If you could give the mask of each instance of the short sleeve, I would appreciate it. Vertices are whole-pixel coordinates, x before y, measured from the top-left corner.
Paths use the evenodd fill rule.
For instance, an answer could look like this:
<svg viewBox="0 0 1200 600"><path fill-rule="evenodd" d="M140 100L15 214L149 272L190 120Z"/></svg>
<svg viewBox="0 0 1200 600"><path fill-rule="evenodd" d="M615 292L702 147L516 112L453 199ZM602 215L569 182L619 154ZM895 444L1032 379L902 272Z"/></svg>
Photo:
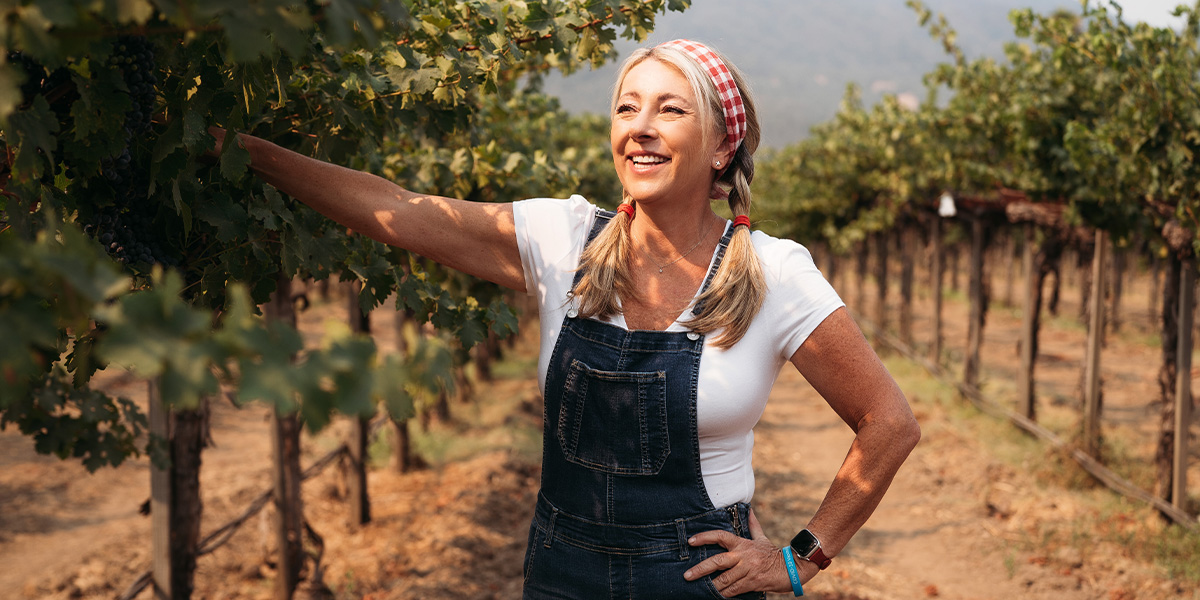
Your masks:
<svg viewBox="0 0 1200 600"><path fill-rule="evenodd" d="M760 248L760 255L764 260L768 282L768 301L763 308L771 314L763 315L781 327L777 341L783 360L789 360L817 327L838 308L844 306L844 302L816 266L809 251L803 246L791 240L771 238L756 231L756 237L762 236L764 248Z"/></svg>
<svg viewBox="0 0 1200 600"><path fill-rule="evenodd" d="M576 265L597 208L578 194L566 199L537 198L515 202L513 206L517 240L528 294L543 297L547 296L547 284L552 281L561 282L564 265Z"/></svg>

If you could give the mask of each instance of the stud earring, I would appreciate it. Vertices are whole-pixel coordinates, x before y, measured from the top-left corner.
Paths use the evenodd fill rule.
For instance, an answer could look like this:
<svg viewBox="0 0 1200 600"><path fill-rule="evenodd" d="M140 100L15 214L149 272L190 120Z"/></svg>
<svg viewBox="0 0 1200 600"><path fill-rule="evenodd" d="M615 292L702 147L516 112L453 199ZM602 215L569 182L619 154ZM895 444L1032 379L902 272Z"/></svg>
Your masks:
<svg viewBox="0 0 1200 600"><path fill-rule="evenodd" d="M719 160L715 162L715 166L718 167L722 166L721 165L721 160L720 162Z"/></svg>

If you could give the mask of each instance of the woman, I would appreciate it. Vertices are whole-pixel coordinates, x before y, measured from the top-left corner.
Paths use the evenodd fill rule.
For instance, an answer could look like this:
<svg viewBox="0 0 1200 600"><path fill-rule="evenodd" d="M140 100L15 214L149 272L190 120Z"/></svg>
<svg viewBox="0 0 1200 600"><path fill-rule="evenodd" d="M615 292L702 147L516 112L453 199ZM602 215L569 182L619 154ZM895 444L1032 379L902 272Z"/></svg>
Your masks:
<svg viewBox="0 0 1200 600"><path fill-rule="evenodd" d="M727 60L700 43L678 40L633 53L622 67L614 94L611 135L614 166L625 191L617 213L601 212L578 196L565 200L535 199L502 206L416 194L377 177L316 161L247 135L238 138L252 156L252 168L265 180L353 230L487 280L538 296L541 324L539 377L546 403L542 481L525 559L525 598L761 598L766 591L802 593L802 584L827 566L869 516L921 434L907 402L803 247L750 230L747 216L759 126L746 85ZM820 507L792 542L780 548L766 537L749 505L753 493L752 434L778 372L789 360L857 434L846 458ZM735 219L731 223L711 211L710 199L727 197Z"/></svg>

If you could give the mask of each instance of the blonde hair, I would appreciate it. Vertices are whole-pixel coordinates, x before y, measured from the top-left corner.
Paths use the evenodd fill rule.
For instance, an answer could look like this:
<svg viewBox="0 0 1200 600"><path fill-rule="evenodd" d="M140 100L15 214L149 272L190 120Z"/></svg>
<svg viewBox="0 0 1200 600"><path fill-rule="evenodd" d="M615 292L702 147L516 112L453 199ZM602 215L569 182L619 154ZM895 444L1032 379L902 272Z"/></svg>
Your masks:
<svg viewBox="0 0 1200 600"><path fill-rule="evenodd" d="M765 275L752 242L750 227L735 227L721 263L709 286L695 302L702 309L686 324L694 331L705 334L719 330L723 331L714 343L718 348L729 349L744 336L766 295ZM570 294L580 300L579 312L582 317L608 317L619 312L618 296L632 297L636 292L628 265L632 256L631 215L619 211L587 247L580 259L581 278ZM716 87L706 69L685 53L669 46L637 49L623 64L617 78L612 104L614 110L623 80L631 69L645 60L654 59L677 68L686 78L699 105L700 118L713 126L705 129L702 139L707 148L712 135L725 136L726 130L723 108ZM747 133L727 167L714 182L714 198L719 197L717 187L727 191L729 208L734 216L748 215L751 204L750 185L754 175L753 155L760 141L761 130L749 88L741 74L725 57L709 47L724 61L739 89L745 110ZM633 199L625 192L621 204L634 204Z"/></svg>

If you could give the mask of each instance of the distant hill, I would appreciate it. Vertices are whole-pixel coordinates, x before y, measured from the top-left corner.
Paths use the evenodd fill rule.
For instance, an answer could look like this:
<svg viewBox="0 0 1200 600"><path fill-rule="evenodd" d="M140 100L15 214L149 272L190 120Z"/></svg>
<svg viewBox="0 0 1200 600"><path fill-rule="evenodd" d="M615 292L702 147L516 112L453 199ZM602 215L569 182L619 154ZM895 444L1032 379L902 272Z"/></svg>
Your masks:
<svg viewBox="0 0 1200 600"><path fill-rule="evenodd" d="M649 44L685 37L712 44L728 56L747 75L759 103L764 132L764 146L782 147L804 138L812 126L833 117L848 83L858 84L868 105L877 101L883 93L913 93L919 100L926 94L921 77L947 58L942 48L917 22L916 14L901 0L695 0L686 12L660 16ZM968 56L1001 56L1004 44L1015 39L1007 13L1016 8L1030 7L1043 15L1060 8L1078 12L1080 4L1075 0L926 0L926 5L946 15ZM546 91L561 98L564 107L573 112L607 113L616 64L597 70L579 72L567 78L556 76L546 80ZM623 41L618 47L623 57L637 45Z"/></svg>

